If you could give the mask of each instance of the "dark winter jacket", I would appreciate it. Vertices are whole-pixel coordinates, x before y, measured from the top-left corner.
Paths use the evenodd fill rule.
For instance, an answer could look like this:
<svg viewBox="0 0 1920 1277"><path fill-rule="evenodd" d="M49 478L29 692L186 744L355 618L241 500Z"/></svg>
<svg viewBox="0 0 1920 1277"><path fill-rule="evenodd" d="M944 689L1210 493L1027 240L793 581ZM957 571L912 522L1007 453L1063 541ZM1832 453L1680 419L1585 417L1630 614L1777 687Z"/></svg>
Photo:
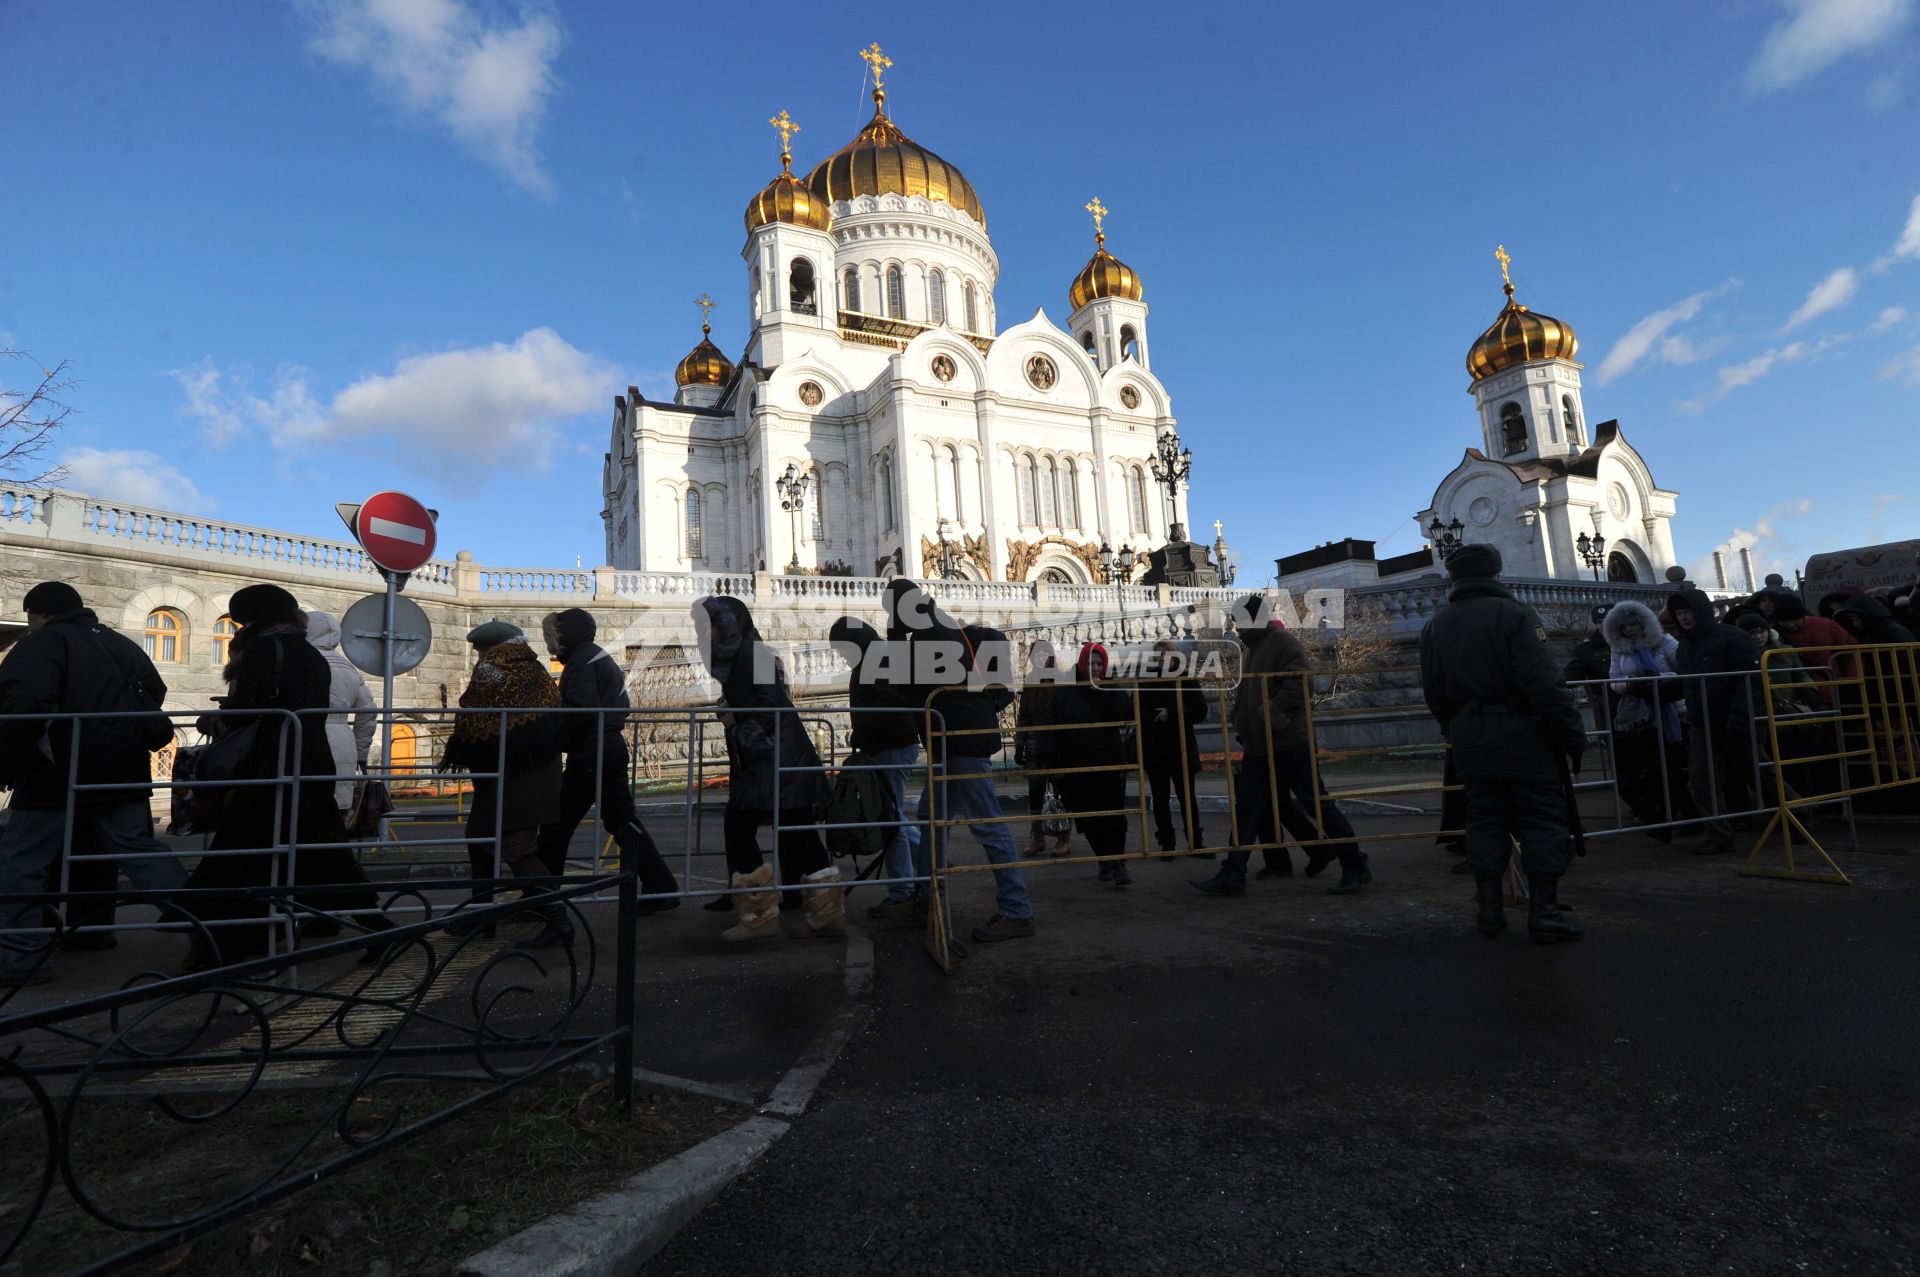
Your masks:
<svg viewBox="0 0 1920 1277"><path fill-rule="evenodd" d="M1128 743L1134 719L1132 699L1124 689L1097 684L1107 668L1105 648L1088 643L1076 665L1075 681L1052 686L1048 709L1056 730L1040 734L1039 754L1048 768L1131 764L1135 761L1133 748ZM1099 655L1090 669L1089 650Z"/></svg>
<svg viewBox="0 0 1920 1277"><path fill-rule="evenodd" d="M1241 638L1245 647L1240 684L1235 691L1229 713L1229 722L1245 756L1259 757L1306 745L1305 699L1312 666L1303 644L1288 630L1272 624L1264 630L1242 631Z"/></svg>
<svg viewBox="0 0 1920 1277"><path fill-rule="evenodd" d="M224 672L229 690L220 703L227 713L217 719L221 733L236 732L255 720L261 724L252 751L237 777L261 779L285 774L293 757L287 735L292 729L282 714L254 715L230 712L267 709L292 711L301 721L297 768L300 777L298 843L344 842L345 830L334 797L335 764L325 729L332 688L332 668L324 655L307 641L305 623L292 620L243 626L230 641L231 658ZM215 849L261 849L292 834L287 790L279 786L248 786L228 791L213 844ZM276 804L281 815L277 834L275 822Z"/></svg>
<svg viewBox="0 0 1920 1277"><path fill-rule="evenodd" d="M1915 643L1916 639L1913 633L1893 618L1891 610L1883 600L1872 595L1863 594L1855 597L1836 613L1834 618L1861 644Z"/></svg>
<svg viewBox="0 0 1920 1277"><path fill-rule="evenodd" d="M98 622L93 611L83 609L54 618L17 642L0 662L0 714L127 711L130 715L159 707L168 690L140 645ZM0 784L13 786L12 804L24 808L57 808L65 805L74 733L73 721L25 720L0 722ZM84 804L147 798L150 794L151 754L136 718L87 720L81 729L77 780L82 784L134 782L126 789L80 791L75 800Z"/></svg>
<svg viewBox="0 0 1920 1277"><path fill-rule="evenodd" d="M1584 723L1550 653L1546 632L1536 616L1491 577L1462 577L1452 586L1448 603L1424 627L1419 644L1424 698L1450 744L1455 775L1462 781L1548 782L1560 778L1556 755L1577 759L1586 745Z"/></svg>
<svg viewBox="0 0 1920 1277"><path fill-rule="evenodd" d="M910 687L901 686L911 672L897 667L878 632L870 625L853 618L843 618L831 628L829 637L849 663L850 748L872 754L918 744L923 726L922 716L911 712Z"/></svg>
<svg viewBox="0 0 1920 1277"><path fill-rule="evenodd" d="M588 641L567 649L561 658L563 668L558 681L561 706L575 710L590 708L624 711L631 707L624 674L615 658L595 643ZM565 748L569 754L581 751L591 754L597 749L596 736L605 735L610 741L622 739L627 714L615 712L598 715L575 713L561 716Z"/></svg>
<svg viewBox="0 0 1920 1277"><path fill-rule="evenodd" d="M1208 706L1205 693L1197 679L1181 683L1168 679L1143 683L1137 689L1142 746L1147 762L1177 767L1181 763L1183 733L1186 764L1191 769L1199 766L1198 738L1194 729L1208 717Z"/></svg>
<svg viewBox="0 0 1920 1277"><path fill-rule="evenodd" d="M1600 626L1596 625L1573 649L1562 669L1563 679L1569 683L1608 679L1612 658L1612 650ZM1584 689L1591 697L1595 689L1589 687Z"/></svg>
<svg viewBox="0 0 1920 1277"><path fill-rule="evenodd" d="M988 759L1002 747L998 716L1013 702L1011 646L1001 632L985 626L961 626L912 580L898 577L887 587L888 639L906 646L912 676L909 695L914 706L930 706L935 712L935 728L945 736L928 743L930 754L939 761L949 749L957 758Z"/></svg>
<svg viewBox="0 0 1920 1277"><path fill-rule="evenodd" d="M1681 590L1673 596L1670 607L1692 609L1695 623L1692 629L1681 627L1675 659L1676 672L1685 677L1689 725L1698 730L1728 731L1739 725L1739 715L1757 713L1761 707L1757 678L1701 677L1759 671L1758 650L1750 637L1736 625L1716 621L1710 599L1698 588Z"/></svg>
<svg viewBox="0 0 1920 1277"><path fill-rule="evenodd" d="M458 718L443 755L446 767L467 769L475 773L473 803L466 829L469 837L492 837L496 811L505 832L535 828L558 819L562 768L560 755L567 727L560 716L536 711L555 707L560 699L544 663L523 640L496 645L481 654L459 703L462 709L520 711L503 716L507 734L501 743L501 714L464 714Z"/></svg>
<svg viewBox="0 0 1920 1277"><path fill-rule="evenodd" d="M701 635L703 659L719 685L729 763L729 808L755 813L812 809L824 800L828 789L818 754L793 706L783 666L761 639L746 604L729 596L708 596L695 605L696 626Z"/></svg>

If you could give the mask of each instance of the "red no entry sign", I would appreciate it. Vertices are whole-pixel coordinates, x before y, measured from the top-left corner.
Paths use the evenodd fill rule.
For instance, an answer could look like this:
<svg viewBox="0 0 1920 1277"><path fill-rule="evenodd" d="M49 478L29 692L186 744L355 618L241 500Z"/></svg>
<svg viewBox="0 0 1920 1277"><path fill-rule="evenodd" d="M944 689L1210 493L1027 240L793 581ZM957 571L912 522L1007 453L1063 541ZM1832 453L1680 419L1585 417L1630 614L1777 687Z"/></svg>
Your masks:
<svg viewBox="0 0 1920 1277"><path fill-rule="evenodd" d="M378 566L397 573L412 573L432 557L436 542L434 517L420 502L401 492L383 491L369 497L359 508L352 520L354 532L361 545Z"/></svg>

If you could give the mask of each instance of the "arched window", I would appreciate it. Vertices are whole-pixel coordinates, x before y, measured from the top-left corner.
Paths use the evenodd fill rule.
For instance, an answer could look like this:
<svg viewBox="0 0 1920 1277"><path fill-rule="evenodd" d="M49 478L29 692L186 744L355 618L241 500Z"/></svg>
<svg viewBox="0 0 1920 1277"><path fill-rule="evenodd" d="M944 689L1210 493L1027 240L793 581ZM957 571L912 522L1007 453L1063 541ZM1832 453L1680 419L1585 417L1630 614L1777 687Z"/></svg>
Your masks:
<svg viewBox="0 0 1920 1277"><path fill-rule="evenodd" d="M1047 458L1039 482L1039 523L1044 526L1058 526L1057 487L1057 468L1053 458Z"/></svg>
<svg viewBox="0 0 1920 1277"><path fill-rule="evenodd" d="M1015 460L1020 516L1020 522L1024 525L1034 525L1037 521L1035 489L1036 462L1029 456L1019 456Z"/></svg>
<svg viewBox="0 0 1920 1277"><path fill-rule="evenodd" d="M845 270L843 278L844 309L853 312L860 312L861 306L859 276L856 268L849 267Z"/></svg>
<svg viewBox="0 0 1920 1277"><path fill-rule="evenodd" d="M904 290L902 273L898 267L889 267L885 274L885 302L887 316L891 318L904 318Z"/></svg>
<svg viewBox="0 0 1920 1277"><path fill-rule="evenodd" d="M1629 556L1619 551L1614 551L1607 558L1607 579L1612 582L1629 583L1637 583L1639 579L1638 573L1632 560Z"/></svg>
<svg viewBox="0 0 1920 1277"><path fill-rule="evenodd" d="M963 495L964 491L962 479L963 465L961 457L956 449L949 447L947 455L951 474L951 486L953 494L953 517L957 520L964 520Z"/></svg>
<svg viewBox="0 0 1920 1277"><path fill-rule="evenodd" d="M814 268L809 260L801 258L795 260L790 270L789 287L789 308L799 314L816 315L816 282Z"/></svg>
<svg viewBox="0 0 1920 1277"><path fill-rule="evenodd" d="M930 324L937 326L946 322L945 287L944 273L937 268L930 272L928 286L928 314Z"/></svg>
<svg viewBox="0 0 1920 1277"><path fill-rule="evenodd" d="M1527 444L1527 429L1523 411L1516 402L1509 401L1501 406L1500 413L1503 455L1512 455L1525 451Z"/></svg>
<svg viewBox="0 0 1920 1277"><path fill-rule="evenodd" d="M143 640L146 653L154 663L179 663L185 660L187 633L185 615L174 608L158 608L149 613L145 622Z"/></svg>
<svg viewBox="0 0 1920 1277"><path fill-rule="evenodd" d="M970 279L966 284L964 290L964 302L966 331L976 333L980 331L977 314L976 288Z"/></svg>
<svg viewBox="0 0 1920 1277"><path fill-rule="evenodd" d="M1062 502L1061 514L1063 526L1077 529L1081 527L1080 510L1078 500L1078 475L1076 462L1068 459L1063 477Z"/></svg>
<svg viewBox="0 0 1920 1277"><path fill-rule="evenodd" d="M826 502L826 487L822 474L816 469L812 474L810 516L809 526L811 539L816 542L823 542L826 537L824 510Z"/></svg>
<svg viewBox="0 0 1920 1277"><path fill-rule="evenodd" d="M704 556L703 534L703 500L701 492L696 488L689 488L685 494L686 558L697 560Z"/></svg>
<svg viewBox="0 0 1920 1277"><path fill-rule="evenodd" d="M1568 440L1577 443L1584 444L1584 438L1582 434L1572 398L1570 394L1562 396L1562 405Z"/></svg>
<svg viewBox="0 0 1920 1277"><path fill-rule="evenodd" d="M1121 359L1137 359L1138 350L1136 331L1130 326L1122 326L1120 337Z"/></svg>
<svg viewBox="0 0 1920 1277"><path fill-rule="evenodd" d="M1081 333L1081 341L1088 355L1097 358L1095 339L1092 330Z"/></svg>
<svg viewBox="0 0 1920 1277"><path fill-rule="evenodd" d="M1136 467L1127 471L1127 489L1131 529L1136 532L1148 532L1144 472Z"/></svg>
<svg viewBox="0 0 1920 1277"><path fill-rule="evenodd" d="M881 498L881 508L884 530L890 530L895 527L895 501L893 468L890 456L886 456L881 459L879 474L879 482Z"/></svg>
<svg viewBox="0 0 1920 1277"><path fill-rule="evenodd" d="M412 725L397 723L392 726L391 743L391 757L385 770L402 776L412 774L418 768L416 731Z"/></svg>
<svg viewBox="0 0 1920 1277"><path fill-rule="evenodd" d="M237 631L237 625L230 616L223 615L214 622L212 629L214 652L217 665L224 666L230 658L230 644L233 636Z"/></svg>
<svg viewBox="0 0 1920 1277"><path fill-rule="evenodd" d="M756 318L761 314L762 306L761 271L756 265L750 272L750 286L751 290L750 305L750 314Z"/></svg>

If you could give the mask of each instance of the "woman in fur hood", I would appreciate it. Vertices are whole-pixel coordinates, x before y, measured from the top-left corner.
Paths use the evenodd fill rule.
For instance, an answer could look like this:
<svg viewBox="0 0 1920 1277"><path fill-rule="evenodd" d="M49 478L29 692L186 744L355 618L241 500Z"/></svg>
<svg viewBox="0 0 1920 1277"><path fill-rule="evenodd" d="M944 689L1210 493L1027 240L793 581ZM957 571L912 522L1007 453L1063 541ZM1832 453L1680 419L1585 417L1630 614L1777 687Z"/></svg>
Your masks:
<svg viewBox="0 0 1920 1277"><path fill-rule="evenodd" d="M1689 806L1678 682L1649 682L1675 678L1678 641L1664 630L1659 617L1645 604L1625 599L1608 610L1600 625L1611 652L1610 686L1619 696L1613 712L1613 744L1624 797L1642 825L1665 825L1672 819L1662 794L1672 794L1680 808ZM1663 828L1650 832L1660 842L1671 842L1672 830ZM1666 753L1666 784L1663 791L1660 754Z"/></svg>

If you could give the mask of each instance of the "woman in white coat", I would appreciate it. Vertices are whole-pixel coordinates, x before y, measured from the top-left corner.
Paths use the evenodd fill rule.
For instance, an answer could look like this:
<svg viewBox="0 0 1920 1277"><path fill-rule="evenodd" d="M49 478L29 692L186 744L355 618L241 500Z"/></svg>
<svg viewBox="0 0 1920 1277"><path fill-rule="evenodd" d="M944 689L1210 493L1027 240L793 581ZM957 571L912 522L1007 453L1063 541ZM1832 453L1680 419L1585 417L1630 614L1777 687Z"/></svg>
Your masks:
<svg viewBox="0 0 1920 1277"><path fill-rule="evenodd" d="M1691 819L1694 811L1688 789L1682 718L1675 662L1678 641L1665 633L1653 611L1637 601L1623 600L1613 605L1600 624L1611 651L1611 688L1617 696L1612 705L1613 746L1621 793L1640 824L1650 826L1649 835L1664 844L1673 841L1672 821Z"/></svg>
<svg viewBox="0 0 1920 1277"><path fill-rule="evenodd" d="M352 809L360 769L366 765L377 726L378 710L363 676L339 650L341 631L337 619L323 612L308 612L308 641L326 657L332 674L326 734L336 771L335 802L344 815Z"/></svg>

